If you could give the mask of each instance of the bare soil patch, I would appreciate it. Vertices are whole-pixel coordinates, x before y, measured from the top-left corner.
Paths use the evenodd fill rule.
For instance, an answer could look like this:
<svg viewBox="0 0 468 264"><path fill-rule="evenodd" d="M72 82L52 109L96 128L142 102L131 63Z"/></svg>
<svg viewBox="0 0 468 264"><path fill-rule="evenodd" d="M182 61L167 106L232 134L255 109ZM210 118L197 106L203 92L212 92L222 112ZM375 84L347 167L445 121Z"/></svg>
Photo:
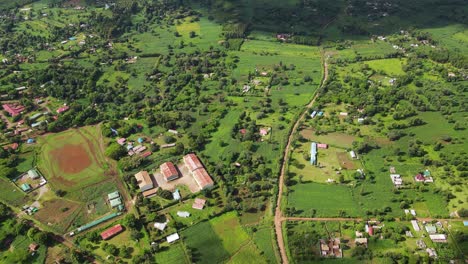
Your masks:
<svg viewBox="0 0 468 264"><path fill-rule="evenodd" d="M337 153L337 155L339 162L340 166L345 169L350 170L355 170L356 168L356 167L353 161L348 158L348 153L344 152L340 152L342 153Z"/></svg>
<svg viewBox="0 0 468 264"><path fill-rule="evenodd" d="M91 160L87 152L82 146L78 145L67 144L60 148L52 151L50 153L55 161L56 161L60 170L64 173L69 174L73 174L78 173L82 171L91 165Z"/></svg>
<svg viewBox="0 0 468 264"><path fill-rule="evenodd" d="M196 192L200 191L200 187L197 184L190 172L188 168L182 163L176 165L181 174L181 177L175 180L167 182L164 179L162 174L157 169L153 175L155 180L156 180L158 186L165 190L169 190L173 191L174 190L180 185L184 185L188 187L192 193L196 193Z"/></svg>

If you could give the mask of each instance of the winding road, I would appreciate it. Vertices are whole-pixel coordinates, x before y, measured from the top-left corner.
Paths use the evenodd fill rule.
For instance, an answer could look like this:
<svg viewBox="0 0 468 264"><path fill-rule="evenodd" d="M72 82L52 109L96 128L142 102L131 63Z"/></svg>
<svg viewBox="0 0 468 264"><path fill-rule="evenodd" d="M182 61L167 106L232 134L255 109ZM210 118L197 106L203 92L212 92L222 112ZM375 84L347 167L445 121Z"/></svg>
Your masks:
<svg viewBox="0 0 468 264"><path fill-rule="evenodd" d="M319 89L322 88L326 82L328 78L328 65L326 56L326 52L323 55L324 74L319 88L317 89L313 98L306 106L303 112L297 120L290 132L285 150L284 151L284 156L280 173L279 182L278 184L279 188L275 213L274 224L275 222L275 230L281 257L282 263L287 264L288 262L282 231L282 222L287 219L283 217L281 209L281 204L283 192L284 180L286 172L287 165L289 158L291 145L293 141L294 135L297 130L299 125L315 102L319 94L318 93Z"/></svg>

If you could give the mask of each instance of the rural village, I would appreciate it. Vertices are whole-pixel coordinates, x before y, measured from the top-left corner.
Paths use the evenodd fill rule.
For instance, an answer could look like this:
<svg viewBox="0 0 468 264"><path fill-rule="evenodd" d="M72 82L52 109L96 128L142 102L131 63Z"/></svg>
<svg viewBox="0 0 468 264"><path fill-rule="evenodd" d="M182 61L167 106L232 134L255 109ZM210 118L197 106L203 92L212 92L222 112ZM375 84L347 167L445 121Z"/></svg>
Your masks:
<svg viewBox="0 0 468 264"><path fill-rule="evenodd" d="M408 3L388 1L286 1L282 3L258 1L250 8L227 0L175 1L16 0L0 4L0 29L6 37L0 37L0 219L0 263L404 263L465 263L468 259L468 173L467 144L468 30L464 13L437 11L438 26L411 20L407 10L416 10L424 0ZM424 12L436 12L435 2L424 7ZM459 3L455 0L446 6L456 11Z"/></svg>

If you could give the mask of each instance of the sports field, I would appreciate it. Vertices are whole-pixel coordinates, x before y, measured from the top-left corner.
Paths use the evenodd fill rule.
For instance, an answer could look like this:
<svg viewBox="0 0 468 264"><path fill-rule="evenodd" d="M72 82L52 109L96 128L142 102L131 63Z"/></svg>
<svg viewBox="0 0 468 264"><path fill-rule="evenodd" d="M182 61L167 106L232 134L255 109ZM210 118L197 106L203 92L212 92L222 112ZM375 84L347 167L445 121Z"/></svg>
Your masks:
<svg viewBox="0 0 468 264"><path fill-rule="evenodd" d="M96 126L90 126L77 129L73 129L60 133L47 135L39 139L38 142L41 146L40 155L38 159L38 167L47 179L54 189L61 189L70 192L81 189L86 186L106 180L107 176L114 175L116 171L112 171L104 155L101 143L101 130Z"/></svg>
<svg viewBox="0 0 468 264"><path fill-rule="evenodd" d="M106 194L117 190L121 191L119 181L115 176L118 175L113 163L107 160L103 150L104 144L101 137L101 131L99 126L90 126L77 129L71 129L60 133L45 135L37 140L40 147L39 155L37 159L37 166L41 172L47 179L50 192L39 200L40 209L35 216L41 222L45 223L58 232L64 232L75 226L84 224L109 212L110 208L106 201ZM61 199L55 195L58 190L63 191L65 199Z"/></svg>

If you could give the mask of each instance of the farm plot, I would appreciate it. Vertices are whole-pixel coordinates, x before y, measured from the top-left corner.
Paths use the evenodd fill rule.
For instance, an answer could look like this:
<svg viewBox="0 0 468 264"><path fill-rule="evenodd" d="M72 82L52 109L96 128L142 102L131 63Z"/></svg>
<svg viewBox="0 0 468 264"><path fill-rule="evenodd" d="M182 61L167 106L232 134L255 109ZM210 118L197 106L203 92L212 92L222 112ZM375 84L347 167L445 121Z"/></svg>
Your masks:
<svg viewBox="0 0 468 264"><path fill-rule="evenodd" d="M178 243L171 245L168 247L166 247L161 251L156 254L156 263L160 264L173 263L189 263L189 262L185 253L183 247L182 243Z"/></svg>
<svg viewBox="0 0 468 264"><path fill-rule="evenodd" d="M249 243L249 237L240 225L239 220L234 211L218 217L214 218L207 222L202 222L183 231L182 235L188 247L192 249L194 261L198 263L218 263L227 260L227 259ZM258 260L262 258L259 253L256 249L254 254Z"/></svg>
<svg viewBox="0 0 468 264"><path fill-rule="evenodd" d="M359 205L355 199L354 189L344 185L334 185L315 183L304 183L300 184L296 184L290 188L288 196L288 208L295 208L293 215L298 216L313 217L334 217L342 215L351 216L359 216L363 213Z"/></svg>

